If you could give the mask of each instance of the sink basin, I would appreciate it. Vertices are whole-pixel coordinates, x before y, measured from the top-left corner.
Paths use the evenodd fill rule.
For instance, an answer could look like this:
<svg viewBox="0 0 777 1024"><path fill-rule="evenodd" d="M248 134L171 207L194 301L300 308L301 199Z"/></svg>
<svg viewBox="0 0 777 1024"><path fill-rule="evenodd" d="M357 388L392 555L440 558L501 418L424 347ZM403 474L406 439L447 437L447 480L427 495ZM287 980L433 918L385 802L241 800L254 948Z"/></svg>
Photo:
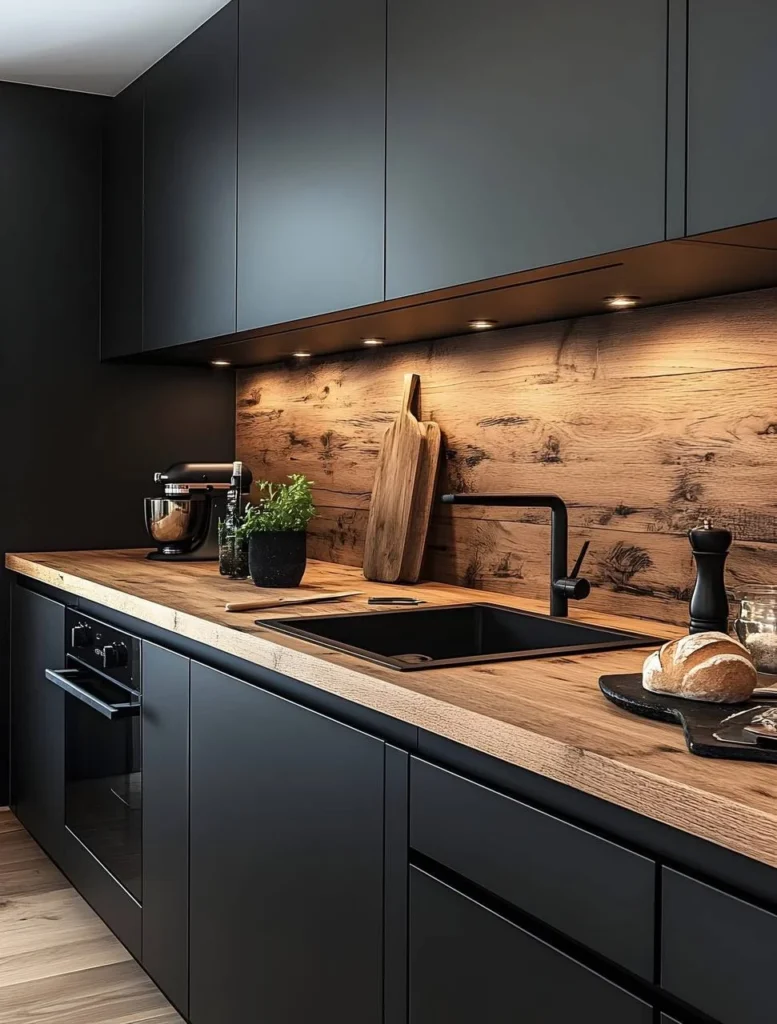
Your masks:
<svg viewBox="0 0 777 1024"><path fill-rule="evenodd" d="M402 671L407 671L496 661L533 658L660 645L664 640L649 635L589 625L486 603L467 604L283 619L261 622L263 626Z"/></svg>

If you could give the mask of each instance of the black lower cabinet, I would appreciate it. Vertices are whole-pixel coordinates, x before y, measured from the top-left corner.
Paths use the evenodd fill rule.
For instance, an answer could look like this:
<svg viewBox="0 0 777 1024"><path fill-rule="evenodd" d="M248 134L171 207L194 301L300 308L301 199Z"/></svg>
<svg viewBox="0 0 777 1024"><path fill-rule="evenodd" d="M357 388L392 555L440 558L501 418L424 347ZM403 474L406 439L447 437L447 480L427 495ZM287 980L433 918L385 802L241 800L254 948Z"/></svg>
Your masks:
<svg viewBox="0 0 777 1024"><path fill-rule="evenodd" d="M189 754L189 659L145 641L142 646L143 692L142 698L143 832L142 962L145 969L184 1016L188 1013L188 956Z"/></svg>
<svg viewBox="0 0 777 1024"><path fill-rule="evenodd" d="M414 866L410 880L410 1024L516 1024L570 1024L575 1021L603 1024L653 1024L653 1010L649 1005L463 894Z"/></svg>
<svg viewBox="0 0 777 1024"><path fill-rule="evenodd" d="M654 862L524 803L427 762L347 724L153 643L143 640L140 753L142 864L119 827L101 847L86 840L72 801L74 750L97 756L109 738L111 755L124 765L127 751L93 709L84 711L88 732L79 732L79 704L46 679L45 669L66 667L66 607L21 585L12 589L11 709L12 806L23 825L62 869L190 1024L473 1024L678 1024L674 1004L719 1024L758 1024L771 1019L767 985L777 941L777 914L669 867L661 867L659 935L645 921L655 911ZM114 838L138 861L137 879L117 869ZM660 984L670 1015L631 992L650 993L643 981ZM660 962L660 980L641 966L649 948Z"/></svg>
<svg viewBox="0 0 777 1024"><path fill-rule="evenodd" d="M577 826L482 785L413 757L410 772L410 845L425 856L501 898L510 905L650 982L654 977L655 862ZM618 891L618 899L612 899L612 891Z"/></svg>
<svg viewBox="0 0 777 1024"><path fill-rule="evenodd" d="M64 605L17 586L12 591L11 704L11 804L19 820L51 857L61 863L64 832L64 693L45 680L45 668L64 665Z"/></svg>
<svg viewBox="0 0 777 1024"><path fill-rule="evenodd" d="M661 986L673 996L723 1024L759 1024L774 1017L764 987L757 980L770 977L777 951L777 914L729 894L672 869L664 868L662 888Z"/></svg>
<svg viewBox="0 0 777 1024"><path fill-rule="evenodd" d="M384 742L239 680L194 662L191 667L190 776L190 1019L193 1024L260 1021L264 1024L378 1024L382 1022Z"/></svg>

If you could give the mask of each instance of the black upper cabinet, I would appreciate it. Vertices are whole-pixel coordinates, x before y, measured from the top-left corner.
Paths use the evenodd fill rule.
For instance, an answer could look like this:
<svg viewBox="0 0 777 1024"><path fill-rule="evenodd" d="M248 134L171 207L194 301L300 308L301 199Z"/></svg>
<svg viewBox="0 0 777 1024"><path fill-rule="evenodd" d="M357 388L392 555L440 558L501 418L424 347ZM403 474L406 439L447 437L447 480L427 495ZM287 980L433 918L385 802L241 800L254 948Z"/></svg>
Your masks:
<svg viewBox="0 0 777 1024"><path fill-rule="evenodd" d="M497 276L653 242L664 238L667 15L666 0L631 0L626 14L621 0L531 0L519 3L509 0L390 0L388 19L386 298Z"/></svg>
<svg viewBox="0 0 777 1024"><path fill-rule="evenodd" d="M380 1024L383 1018L383 828L384 742L218 671L192 662L190 738L190 1019L193 1024L260 1021L276 1024L310 1024L311 1020L347 1024Z"/></svg>
<svg viewBox="0 0 777 1024"><path fill-rule="evenodd" d="M143 118L144 86L141 78L111 101L105 124L103 155L102 254L100 335L101 357L105 359L140 352L142 347L143 207Z"/></svg>
<svg viewBox="0 0 777 1024"><path fill-rule="evenodd" d="M410 1021L414 1024L514 1024L518 1021L534 1024L568 1024L594 1021L598 1024L653 1024L653 1011L647 1004L488 909L413 866L410 873Z"/></svg>
<svg viewBox="0 0 777 1024"><path fill-rule="evenodd" d="M770 0L689 0L688 56L687 232L693 234L777 217L777 193L774 170L777 159L774 100L777 89L777 4Z"/></svg>
<svg viewBox="0 0 777 1024"><path fill-rule="evenodd" d="M150 70L146 77L144 183L144 244L143 349L156 349L232 333L235 328L237 107L237 0L232 1Z"/></svg>
<svg viewBox="0 0 777 1024"><path fill-rule="evenodd" d="M289 3L241 0L240 26L239 203L238 260L238 330L250 329L383 300L385 103L385 0L299 0Z"/></svg>

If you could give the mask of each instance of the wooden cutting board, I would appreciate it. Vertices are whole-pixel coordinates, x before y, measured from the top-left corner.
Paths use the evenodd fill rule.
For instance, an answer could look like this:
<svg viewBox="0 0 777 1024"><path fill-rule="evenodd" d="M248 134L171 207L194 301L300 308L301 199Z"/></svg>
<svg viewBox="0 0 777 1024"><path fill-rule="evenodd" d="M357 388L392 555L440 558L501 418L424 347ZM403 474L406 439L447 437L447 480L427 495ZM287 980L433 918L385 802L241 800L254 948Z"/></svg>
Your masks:
<svg viewBox="0 0 777 1024"><path fill-rule="evenodd" d="M381 447L373 488L366 534L363 571L366 579L384 582L396 582L401 578L403 560L413 515L416 490L424 452L426 433L424 428L412 412L420 380L417 374L405 374L403 392L398 416L385 433Z"/></svg>
<svg viewBox="0 0 777 1024"><path fill-rule="evenodd" d="M420 577L431 516L436 495L436 487L442 444L442 435L439 425L431 420L421 423L425 430L425 438L410 527L402 561L400 582L415 583Z"/></svg>

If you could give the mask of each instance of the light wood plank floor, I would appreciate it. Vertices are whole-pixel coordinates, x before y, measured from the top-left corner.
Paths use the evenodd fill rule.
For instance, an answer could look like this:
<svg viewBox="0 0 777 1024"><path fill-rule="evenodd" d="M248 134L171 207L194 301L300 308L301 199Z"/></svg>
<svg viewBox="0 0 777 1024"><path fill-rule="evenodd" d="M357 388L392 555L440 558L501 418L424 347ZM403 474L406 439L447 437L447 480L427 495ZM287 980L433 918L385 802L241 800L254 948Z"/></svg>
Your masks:
<svg viewBox="0 0 777 1024"><path fill-rule="evenodd" d="M0 1024L137 1024L183 1024L181 1018L120 943L51 862L8 810L0 810Z"/></svg>

